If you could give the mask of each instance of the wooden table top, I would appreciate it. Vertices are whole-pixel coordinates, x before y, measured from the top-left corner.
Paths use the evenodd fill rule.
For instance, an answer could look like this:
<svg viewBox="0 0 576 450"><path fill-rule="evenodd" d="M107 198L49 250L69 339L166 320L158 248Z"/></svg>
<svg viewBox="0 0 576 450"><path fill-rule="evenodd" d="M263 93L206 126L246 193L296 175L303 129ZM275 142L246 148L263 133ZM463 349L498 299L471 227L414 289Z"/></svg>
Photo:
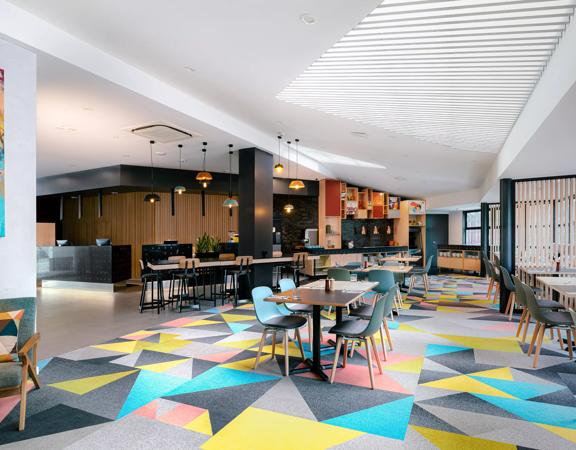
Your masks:
<svg viewBox="0 0 576 450"><path fill-rule="evenodd" d="M376 270L386 270L390 271L394 273L409 273L413 268L412 266L404 265L389 265L385 266L371 266L366 268L358 269L351 270L351 272L363 272L365 273Z"/></svg>
<svg viewBox="0 0 576 450"><path fill-rule="evenodd" d="M324 280L320 280L321 286L315 282L297 289L296 297L294 297L295 291L288 291L277 294L267 298L266 301L278 303L292 303L322 306L345 307L359 298L368 291L375 287L379 283L373 282L357 282L335 281L334 290L327 293L324 288Z"/></svg>
<svg viewBox="0 0 576 450"><path fill-rule="evenodd" d="M553 290L558 292L563 295L570 296L576 296L576 277L544 277L540 276L536 278L537 281Z"/></svg>
<svg viewBox="0 0 576 450"><path fill-rule="evenodd" d="M421 260L423 258L420 256L385 256L387 257L380 258L379 262L380 261L385 262L417 262Z"/></svg>
<svg viewBox="0 0 576 450"><path fill-rule="evenodd" d="M147 263L147 267L154 271L172 270L176 270L180 268L179 263L172 261L164 260L162 261L156 261L153 263ZM197 267L198 268L225 267L236 266L235 260L219 260L217 261L209 261L201 262ZM290 256L285 257L266 258L254 259L253 260L252 264L263 264L286 263L292 262L293 258ZM319 259L319 256L311 255L306 258L310 260Z"/></svg>

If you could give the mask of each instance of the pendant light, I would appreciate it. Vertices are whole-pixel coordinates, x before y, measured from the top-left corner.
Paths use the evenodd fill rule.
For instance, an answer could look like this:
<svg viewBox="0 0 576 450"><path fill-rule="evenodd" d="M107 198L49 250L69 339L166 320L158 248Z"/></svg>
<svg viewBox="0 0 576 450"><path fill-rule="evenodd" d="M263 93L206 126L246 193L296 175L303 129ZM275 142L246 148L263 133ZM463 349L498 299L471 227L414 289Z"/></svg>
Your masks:
<svg viewBox="0 0 576 450"><path fill-rule="evenodd" d="M281 163L281 142L282 136L278 135L278 163L274 166L274 170L277 174L281 174L284 170L284 166Z"/></svg>
<svg viewBox="0 0 576 450"><path fill-rule="evenodd" d="M151 178L151 192L144 197L144 202L152 203L153 204L160 201L160 199L159 195L155 194L154 189L154 178L153 155L153 146L156 142L152 140L150 142L149 140L150 148L150 156Z"/></svg>
<svg viewBox="0 0 576 450"><path fill-rule="evenodd" d="M296 145L296 179L291 181L289 185L289 189L298 190L305 188L305 187L304 183L300 180L298 178L298 169L299 163L298 165L299 144L299 139L295 139Z"/></svg>
<svg viewBox="0 0 576 450"><path fill-rule="evenodd" d="M206 189L213 178L211 174L210 173L206 171L206 151L207 142L203 142L203 144L204 148L202 149L203 155L203 166L202 171L197 174L196 179L199 182L203 189Z"/></svg>
<svg viewBox="0 0 576 450"><path fill-rule="evenodd" d="M228 198L223 202L223 206L231 209L235 207L238 207L239 205L237 200L232 198L232 158L233 152L232 150L233 144L229 144L230 151L229 152L229 187Z"/></svg>
<svg viewBox="0 0 576 450"><path fill-rule="evenodd" d="M290 149L290 147L291 141L287 141L286 143L288 148L288 177L290 177L291 173ZM293 204L289 203L285 205L284 205L283 209L287 215L288 214L289 214L295 209Z"/></svg>
<svg viewBox="0 0 576 450"><path fill-rule="evenodd" d="M285 205L284 206L283 208L286 213L289 214L294 210L294 205L293 205L290 203L289 203Z"/></svg>
<svg viewBox="0 0 576 450"><path fill-rule="evenodd" d="M174 192L180 195L186 192L186 187L182 185L179 185L174 188ZM182 149L183 145L179 144L178 146L179 150L179 166L180 172L182 169Z"/></svg>

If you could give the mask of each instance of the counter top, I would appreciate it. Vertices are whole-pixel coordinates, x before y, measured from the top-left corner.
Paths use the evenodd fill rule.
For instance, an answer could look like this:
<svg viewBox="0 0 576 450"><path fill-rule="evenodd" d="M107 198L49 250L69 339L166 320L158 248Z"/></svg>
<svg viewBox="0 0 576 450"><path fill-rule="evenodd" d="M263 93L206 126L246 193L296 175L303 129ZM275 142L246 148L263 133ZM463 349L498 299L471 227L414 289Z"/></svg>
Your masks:
<svg viewBox="0 0 576 450"><path fill-rule="evenodd" d="M317 248L307 249L305 251L312 255L346 254L358 254L381 253L391 253L404 252L408 251L408 247L404 246L381 246L377 247L361 247L349 249L350 248L334 249L321 249Z"/></svg>

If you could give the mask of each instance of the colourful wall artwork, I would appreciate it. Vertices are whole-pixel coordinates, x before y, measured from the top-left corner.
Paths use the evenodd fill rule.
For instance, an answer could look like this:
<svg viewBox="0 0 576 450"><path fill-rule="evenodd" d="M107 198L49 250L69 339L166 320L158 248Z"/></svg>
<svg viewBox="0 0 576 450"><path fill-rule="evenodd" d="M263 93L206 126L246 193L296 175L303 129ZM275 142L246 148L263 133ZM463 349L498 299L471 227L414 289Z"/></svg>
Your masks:
<svg viewBox="0 0 576 450"><path fill-rule="evenodd" d="M4 117L4 71L0 68L0 237L5 237L6 222L5 219L5 186L4 182L5 176L5 162Z"/></svg>

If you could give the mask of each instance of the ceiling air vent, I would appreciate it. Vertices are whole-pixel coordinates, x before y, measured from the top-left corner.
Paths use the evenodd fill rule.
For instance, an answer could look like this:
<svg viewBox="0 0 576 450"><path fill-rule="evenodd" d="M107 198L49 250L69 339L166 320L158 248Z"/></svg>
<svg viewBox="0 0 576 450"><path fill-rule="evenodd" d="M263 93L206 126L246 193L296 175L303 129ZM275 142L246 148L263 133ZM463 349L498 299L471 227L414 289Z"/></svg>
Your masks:
<svg viewBox="0 0 576 450"><path fill-rule="evenodd" d="M196 137L200 137L201 135L197 133L193 133L179 128L173 125L160 122L146 124L128 129L132 133L150 140L153 140L159 143L168 143L190 139Z"/></svg>

